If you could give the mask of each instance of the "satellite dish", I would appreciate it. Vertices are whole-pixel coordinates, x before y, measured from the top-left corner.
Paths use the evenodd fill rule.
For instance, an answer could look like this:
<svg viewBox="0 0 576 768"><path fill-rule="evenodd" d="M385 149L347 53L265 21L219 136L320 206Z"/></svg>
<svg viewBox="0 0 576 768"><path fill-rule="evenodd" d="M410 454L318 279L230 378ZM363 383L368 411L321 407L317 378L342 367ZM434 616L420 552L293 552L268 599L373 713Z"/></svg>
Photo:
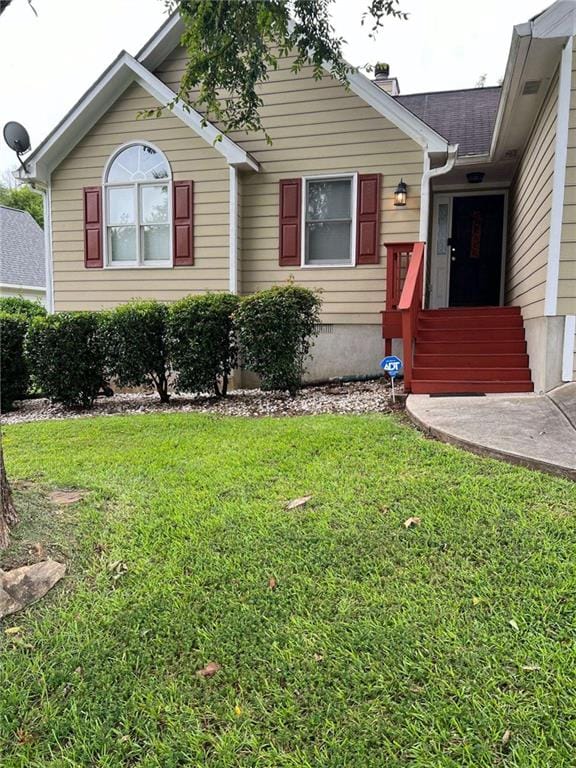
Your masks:
<svg viewBox="0 0 576 768"><path fill-rule="evenodd" d="M27 130L19 122L11 121L5 124L3 131L4 138L8 146L19 155L26 152L30 149L30 139Z"/></svg>

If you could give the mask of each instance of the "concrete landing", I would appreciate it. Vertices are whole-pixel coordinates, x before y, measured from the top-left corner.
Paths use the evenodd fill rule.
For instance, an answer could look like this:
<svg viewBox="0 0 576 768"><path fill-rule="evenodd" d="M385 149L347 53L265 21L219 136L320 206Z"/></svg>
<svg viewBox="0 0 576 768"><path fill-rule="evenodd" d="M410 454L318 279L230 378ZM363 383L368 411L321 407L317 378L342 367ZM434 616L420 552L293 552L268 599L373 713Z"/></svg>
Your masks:
<svg viewBox="0 0 576 768"><path fill-rule="evenodd" d="M563 386L544 396L529 394L494 394L481 397L431 397L427 395L410 395L406 402L406 409L411 419L423 430L437 438L480 454L502 459L532 468L557 474L576 480L576 382Z"/></svg>

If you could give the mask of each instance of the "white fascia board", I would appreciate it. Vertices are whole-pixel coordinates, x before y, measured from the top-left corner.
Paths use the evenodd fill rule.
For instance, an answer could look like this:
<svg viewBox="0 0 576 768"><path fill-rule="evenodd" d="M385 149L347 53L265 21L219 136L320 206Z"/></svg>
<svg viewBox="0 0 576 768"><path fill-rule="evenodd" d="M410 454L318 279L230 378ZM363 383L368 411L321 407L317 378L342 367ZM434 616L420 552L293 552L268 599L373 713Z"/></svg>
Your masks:
<svg viewBox="0 0 576 768"><path fill-rule="evenodd" d="M177 10L172 14L160 28L148 41L138 53L135 58L145 66L148 70L153 71L161 64L180 42L181 37L184 31L184 26Z"/></svg>
<svg viewBox="0 0 576 768"><path fill-rule="evenodd" d="M531 40L554 40L561 45L568 38L576 34L576 0L558 0L536 17L524 23L514 27L508 60L503 85L503 89L494 130L491 151L491 157L496 157L498 150L498 145L504 124L514 119L514 102L525 74L524 72L529 55L540 55L531 53Z"/></svg>
<svg viewBox="0 0 576 768"><path fill-rule="evenodd" d="M14 290L24 290L32 292L42 293L46 293L46 287L32 286L19 284L15 284L0 282L0 288L4 288Z"/></svg>
<svg viewBox="0 0 576 768"><path fill-rule="evenodd" d="M82 138L131 83L136 82L164 106L174 101L176 94L129 54L123 51L119 56L46 139L26 160L28 174L20 173L19 179L46 183L51 172ZM205 123L201 114L179 102L170 107L171 112L222 155L230 165L258 171L259 166L241 147L222 134L212 123Z"/></svg>
<svg viewBox="0 0 576 768"><path fill-rule="evenodd" d="M212 124L206 121L200 113L180 101L176 101L170 108L171 112L180 119L216 150L223 155L229 164L235 167L242 167L253 170L258 171L260 166L244 149L227 137L217 128ZM140 63L130 56L127 63L135 73L137 82L162 104L172 103L177 95L167 86Z"/></svg>
<svg viewBox="0 0 576 768"><path fill-rule="evenodd" d="M539 38L566 37L571 36L575 33L576 7L576 0L558 0L546 10L530 21L532 37Z"/></svg>
<svg viewBox="0 0 576 768"><path fill-rule="evenodd" d="M348 80L350 90L394 124L422 147L431 152L448 152L448 141L364 75L358 71L349 73ZM149 69L155 69L179 42L184 30L184 24L176 12L147 44L138 55L138 60ZM329 64L324 62L324 68L328 74L332 74Z"/></svg>
<svg viewBox="0 0 576 768"><path fill-rule="evenodd" d="M510 108L513 98L517 92L518 86L530 46L530 24L525 24L514 27L506 69L492 139L490 155L493 159L496 155L503 125Z"/></svg>
<svg viewBox="0 0 576 768"><path fill-rule="evenodd" d="M356 71L349 74L348 79L350 89L380 114L388 119L423 148L429 152L447 152L449 142L404 106L361 73ZM325 69L330 73L330 68L325 64Z"/></svg>

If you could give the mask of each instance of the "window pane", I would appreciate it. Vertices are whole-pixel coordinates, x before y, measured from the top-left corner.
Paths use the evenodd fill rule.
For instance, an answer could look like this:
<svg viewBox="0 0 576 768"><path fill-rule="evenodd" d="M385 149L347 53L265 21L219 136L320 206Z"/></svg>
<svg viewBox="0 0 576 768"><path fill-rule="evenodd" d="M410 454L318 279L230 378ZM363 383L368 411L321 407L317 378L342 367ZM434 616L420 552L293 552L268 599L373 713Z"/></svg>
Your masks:
<svg viewBox="0 0 576 768"><path fill-rule="evenodd" d="M168 188L165 184L161 186L141 186L141 222L147 224L163 223L168 221Z"/></svg>
<svg viewBox="0 0 576 768"><path fill-rule="evenodd" d="M119 153L109 168L107 180L111 182L162 179L169 177L169 169L163 157L153 148L145 145L133 145Z"/></svg>
<svg viewBox="0 0 576 768"><path fill-rule="evenodd" d="M351 228L351 222L319 222L306 224L306 255L305 264L346 264L351 263L351 250L350 246Z"/></svg>
<svg viewBox="0 0 576 768"><path fill-rule="evenodd" d="M154 226L146 226L142 227L142 238L143 256L144 262L151 261L169 261L171 257L170 250L169 225L156 225Z"/></svg>
<svg viewBox="0 0 576 768"><path fill-rule="evenodd" d="M109 227L109 245L112 263L125 262L134 262L136 259L136 227L132 226L126 226L122 227Z"/></svg>
<svg viewBox="0 0 576 768"><path fill-rule="evenodd" d="M135 223L135 187L122 187L120 188L110 188L108 191L108 224L115 225L121 224L124 225Z"/></svg>
<svg viewBox="0 0 576 768"><path fill-rule="evenodd" d="M351 217L351 179L336 179L332 180L307 181L307 219L317 220L330 219L346 219Z"/></svg>

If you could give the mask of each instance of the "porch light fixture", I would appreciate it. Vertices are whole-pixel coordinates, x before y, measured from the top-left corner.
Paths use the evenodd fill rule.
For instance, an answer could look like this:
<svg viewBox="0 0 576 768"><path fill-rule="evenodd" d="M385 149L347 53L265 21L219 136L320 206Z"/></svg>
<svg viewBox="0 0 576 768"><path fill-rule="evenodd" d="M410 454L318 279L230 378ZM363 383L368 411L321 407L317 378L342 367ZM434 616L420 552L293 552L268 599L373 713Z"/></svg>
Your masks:
<svg viewBox="0 0 576 768"><path fill-rule="evenodd" d="M394 206L401 207L406 205L407 197L407 186L405 182L401 179L396 188L394 195Z"/></svg>
<svg viewBox="0 0 576 768"><path fill-rule="evenodd" d="M484 180L485 174L484 172L470 172L466 174L467 181L472 184L476 184L480 183Z"/></svg>

